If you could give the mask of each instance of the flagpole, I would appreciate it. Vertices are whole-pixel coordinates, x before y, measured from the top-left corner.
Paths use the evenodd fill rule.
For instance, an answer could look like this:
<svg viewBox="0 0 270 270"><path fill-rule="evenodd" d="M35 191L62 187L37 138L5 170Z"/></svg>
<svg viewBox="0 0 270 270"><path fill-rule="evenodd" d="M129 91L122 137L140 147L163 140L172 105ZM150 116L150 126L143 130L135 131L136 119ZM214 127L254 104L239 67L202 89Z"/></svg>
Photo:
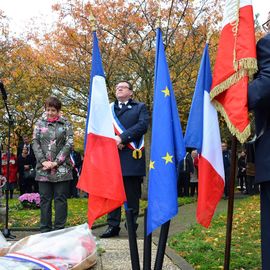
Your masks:
<svg viewBox="0 0 270 270"><path fill-rule="evenodd" d="M228 203L227 216L226 237L225 255L224 260L224 270L229 270L230 266L230 256L231 244L232 228L233 218L234 198L234 188L235 184L236 166L236 160L237 144L237 140L236 136L233 136L232 139L231 165L229 185L229 196Z"/></svg>
<svg viewBox="0 0 270 270"><path fill-rule="evenodd" d="M129 243L130 253L131 260L132 270L140 270L140 266L139 255L138 250L136 232L134 219L133 210L134 209L128 208L126 201L125 203L125 207L126 219L126 223L128 234Z"/></svg>
<svg viewBox="0 0 270 270"><path fill-rule="evenodd" d="M155 263L154 270L162 270L162 267L164 259L165 252L167 239L168 238L168 234L170 225L170 220L169 220L161 226L161 228L159 240L157 252Z"/></svg>
<svg viewBox="0 0 270 270"><path fill-rule="evenodd" d="M148 235L147 234L147 209L146 207L144 214L144 242L143 259L143 270L151 270L151 266L152 250L152 233Z"/></svg>
<svg viewBox="0 0 270 270"><path fill-rule="evenodd" d="M90 7L90 14L89 18L91 30L93 32L97 31L96 30L96 20Z"/></svg>

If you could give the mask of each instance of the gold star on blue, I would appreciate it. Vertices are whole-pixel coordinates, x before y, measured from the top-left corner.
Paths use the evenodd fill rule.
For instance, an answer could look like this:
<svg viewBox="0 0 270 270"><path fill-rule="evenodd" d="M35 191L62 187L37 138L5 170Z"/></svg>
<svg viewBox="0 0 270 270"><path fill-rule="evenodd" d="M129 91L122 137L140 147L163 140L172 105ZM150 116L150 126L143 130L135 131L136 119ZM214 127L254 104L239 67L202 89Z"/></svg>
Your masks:
<svg viewBox="0 0 270 270"><path fill-rule="evenodd" d="M166 156L165 156L161 158L165 160L165 164L172 163L174 162L172 161L173 155L170 155L167 151Z"/></svg>
<svg viewBox="0 0 270 270"><path fill-rule="evenodd" d="M155 161L151 161L151 159L149 165L149 170L154 169L155 169L154 166Z"/></svg>
<svg viewBox="0 0 270 270"><path fill-rule="evenodd" d="M166 95L164 97L170 96L170 91L166 85L166 88L163 90L161 91Z"/></svg>

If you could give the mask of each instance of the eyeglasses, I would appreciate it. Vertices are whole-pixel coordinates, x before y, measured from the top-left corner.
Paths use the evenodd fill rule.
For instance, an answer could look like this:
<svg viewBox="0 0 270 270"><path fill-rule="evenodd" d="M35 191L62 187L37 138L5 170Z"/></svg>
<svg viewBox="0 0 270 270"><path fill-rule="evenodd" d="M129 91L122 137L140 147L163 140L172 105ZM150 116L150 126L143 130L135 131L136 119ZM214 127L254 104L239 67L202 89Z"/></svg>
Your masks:
<svg viewBox="0 0 270 270"><path fill-rule="evenodd" d="M124 88L130 89L128 86L116 86L116 90L121 89L126 89Z"/></svg>
<svg viewBox="0 0 270 270"><path fill-rule="evenodd" d="M262 26L264 30L264 31L268 32L270 29L270 19L266 21Z"/></svg>

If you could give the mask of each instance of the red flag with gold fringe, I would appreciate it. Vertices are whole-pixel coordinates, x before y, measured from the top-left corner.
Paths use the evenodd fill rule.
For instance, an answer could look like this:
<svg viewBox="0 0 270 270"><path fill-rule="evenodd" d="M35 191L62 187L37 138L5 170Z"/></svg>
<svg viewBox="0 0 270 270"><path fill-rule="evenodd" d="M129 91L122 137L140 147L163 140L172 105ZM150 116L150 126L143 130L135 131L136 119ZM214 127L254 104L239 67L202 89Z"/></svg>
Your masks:
<svg viewBox="0 0 270 270"><path fill-rule="evenodd" d="M221 34L219 42L215 66L214 67L213 80L210 95L213 102L216 108L224 118L231 133L236 136L241 143L245 142L250 135L250 129L247 102L248 76L252 76L257 70L256 51L255 33L254 26L252 0L227 0L225 4L225 8Z"/></svg>

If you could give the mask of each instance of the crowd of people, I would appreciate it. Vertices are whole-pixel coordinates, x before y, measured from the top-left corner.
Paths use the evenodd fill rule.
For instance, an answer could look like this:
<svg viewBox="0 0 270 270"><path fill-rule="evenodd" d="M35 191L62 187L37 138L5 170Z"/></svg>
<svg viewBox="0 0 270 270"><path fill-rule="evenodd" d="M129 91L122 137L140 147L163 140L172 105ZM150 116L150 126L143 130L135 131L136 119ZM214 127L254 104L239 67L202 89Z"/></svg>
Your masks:
<svg viewBox="0 0 270 270"><path fill-rule="evenodd" d="M255 175L254 166L254 151L249 144L245 144L247 145L243 145L238 154L237 159L237 171L235 184L236 184L235 188L243 194L253 194L258 193L259 190L257 185L255 185L254 180ZM181 197L198 196L198 153L196 149L186 149L188 150L183 161L179 164L178 173L178 196ZM229 195L229 186L231 166L231 152L228 148L227 142L224 141L221 143L223 160L224 171L225 175L224 198L227 199Z"/></svg>

